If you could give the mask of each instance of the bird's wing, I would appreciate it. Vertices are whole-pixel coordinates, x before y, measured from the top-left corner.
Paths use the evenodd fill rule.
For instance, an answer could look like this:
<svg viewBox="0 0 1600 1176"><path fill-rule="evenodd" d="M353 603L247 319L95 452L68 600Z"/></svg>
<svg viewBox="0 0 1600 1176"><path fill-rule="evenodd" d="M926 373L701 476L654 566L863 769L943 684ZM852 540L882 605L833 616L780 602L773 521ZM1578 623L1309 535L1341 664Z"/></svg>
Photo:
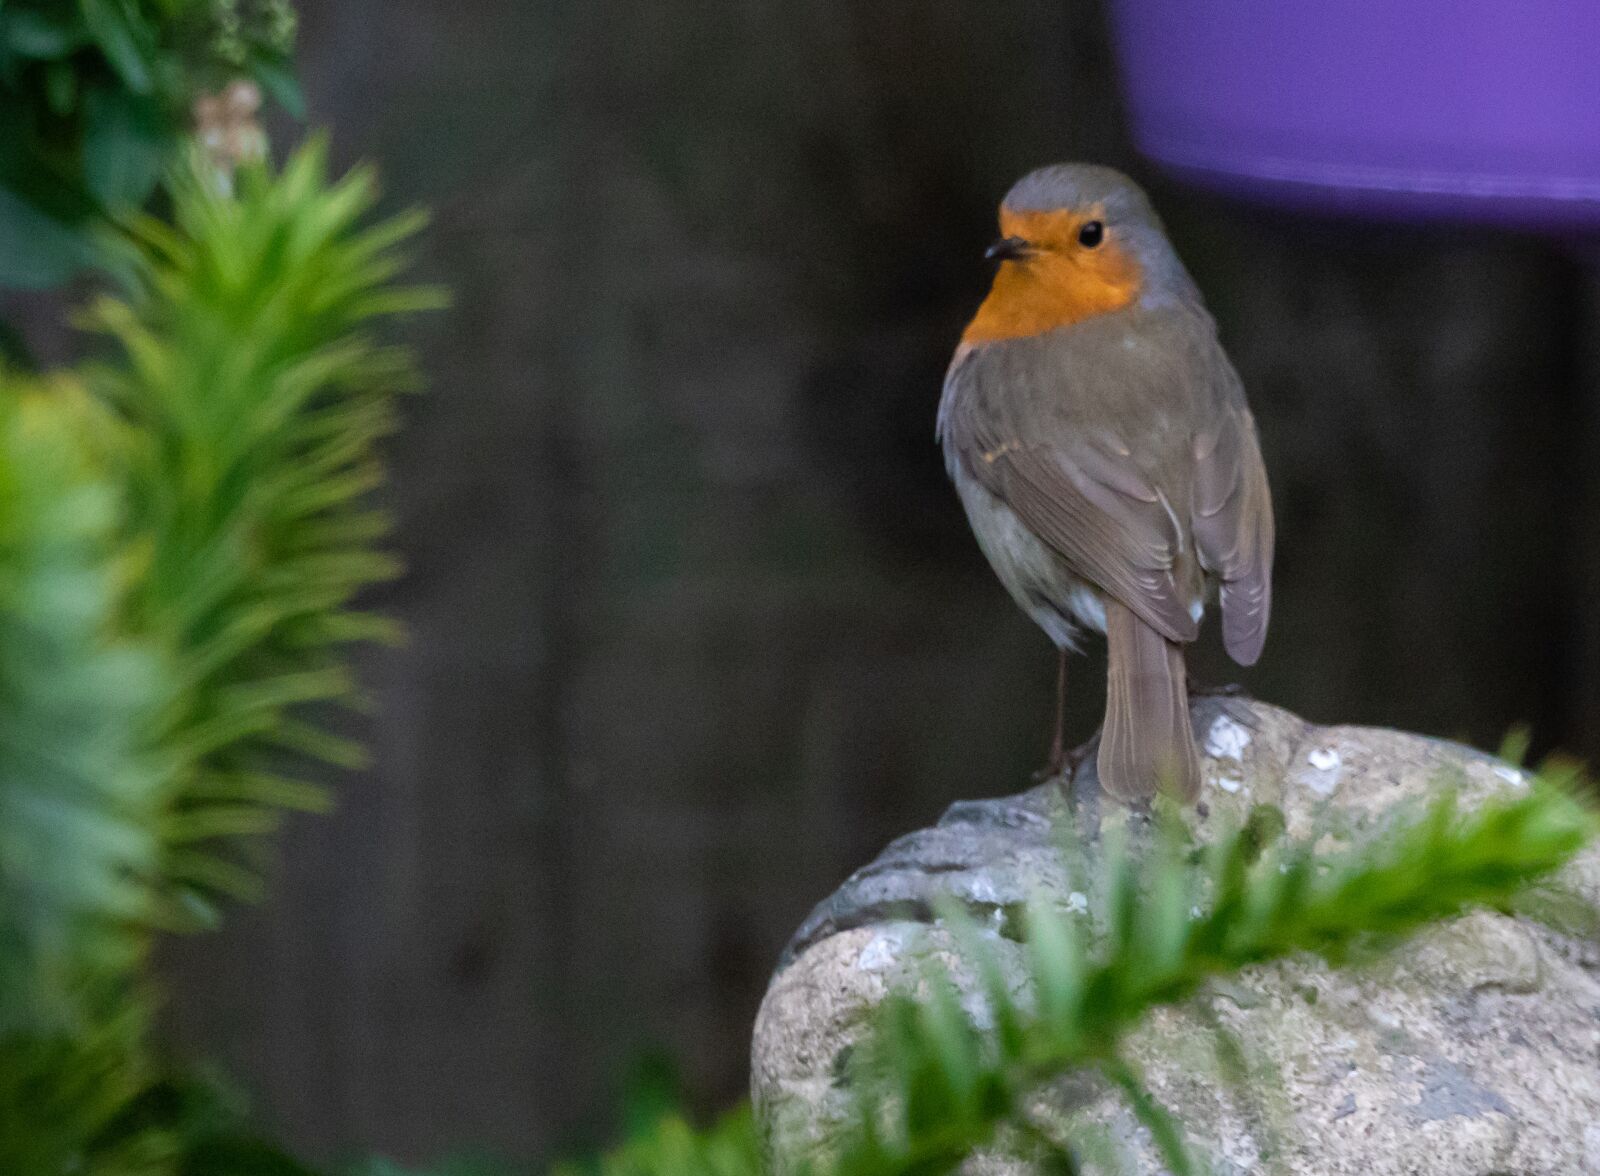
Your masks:
<svg viewBox="0 0 1600 1176"><path fill-rule="evenodd" d="M1008 505L1032 532L1056 551L1074 573L1113 596L1168 640L1186 642L1196 638L1199 624L1190 607L1198 601L1197 583L1177 574L1187 538L1187 484L1174 503L1171 489L1157 485L1129 448L1133 440L1082 419L1083 393L1100 400L1137 375L1109 365L1062 360L1062 351L1021 340L988 346L958 359L948 375L941 413L941 434L952 461L959 461L986 488ZM1091 411L1088 418L1116 419Z"/></svg>
<svg viewBox="0 0 1600 1176"><path fill-rule="evenodd" d="M1275 534L1270 495L1253 419L1243 401L1242 390L1225 397L1210 421L1194 434L1192 445L1194 467L1191 524L1196 549L1203 567L1219 580L1224 643L1231 657L1241 665L1255 664L1265 642L1271 606L1271 579ZM1226 374L1237 386L1237 378L1228 367Z"/></svg>

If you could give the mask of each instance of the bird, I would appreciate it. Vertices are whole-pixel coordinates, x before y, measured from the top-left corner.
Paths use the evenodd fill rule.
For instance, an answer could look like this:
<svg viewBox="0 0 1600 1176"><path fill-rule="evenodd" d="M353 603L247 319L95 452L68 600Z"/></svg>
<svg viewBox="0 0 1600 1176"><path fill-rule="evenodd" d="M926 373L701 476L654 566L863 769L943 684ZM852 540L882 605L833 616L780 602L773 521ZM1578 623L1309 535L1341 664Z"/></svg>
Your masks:
<svg viewBox="0 0 1600 1176"><path fill-rule="evenodd" d="M1033 170L1008 190L999 209L1000 236L985 256L999 263L991 287L960 338L945 379L937 413L937 435L949 473L981 550L1011 597L1058 648L1055 728L1045 775L1064 770L1063 718L1068 654L1079 649L1086 630L1104 634L1108 651L1106 702L1095 765L1102 790L1123 802L1144 802L1159 790L1185 803L1197 799L1202 777L1190 718L1184 646L1197 638L1208 602L1217 601L1226 651L1239 665L1254 665L1263 650L1269 623L1275 531L1270 491L1256 427L1240 379L1218 340L1216 325L1143 190L1124 174L1104 166L1072 162Z"/></svg>

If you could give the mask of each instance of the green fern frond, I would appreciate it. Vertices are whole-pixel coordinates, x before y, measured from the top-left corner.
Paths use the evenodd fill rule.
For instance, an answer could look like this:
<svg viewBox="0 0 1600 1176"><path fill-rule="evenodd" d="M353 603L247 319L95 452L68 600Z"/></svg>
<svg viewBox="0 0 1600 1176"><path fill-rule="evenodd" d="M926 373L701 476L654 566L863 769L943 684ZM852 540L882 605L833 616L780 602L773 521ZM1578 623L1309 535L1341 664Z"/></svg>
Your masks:
<svg viewBox="0 0 1600 1176"><path fill-rule="evenodd" d="M1025 1122L1029 1098L1046 1082L1071 1070L1096 1069L1123 1090L1177 1176L1197 1170L1173 1121L1143 1090L1120 1049L1123 1039L1153 1007L1188 1000L1208 981L1256 964L1307 951L1336 962L1376 938L1400 936L1478 905L1504 907L1565 863L1600 832L1600 822L1567 781L1545 777L1522 795L1463 813L1447 791L1421 814L1398 814L1388 828L1343 852L1318 855L1312 841L1275 840L1262 848L1258 831L1245 827L1191 856L1174 820L1141 856L1116 843L1104 847L1097 920L1034 901L1026 917L1027 1003L1018 1000L995 960L995 947L958 909L944 912L975 968L992 1030L980 1032L960 1004L949 976L930 976L926 999L897 994L882 1008L880 1030L855 1067L861 1116L838 1156L838 1176L882 1176L949 1171L972 1151L991 1144L1002 1127Z"/></svg>
<svg viewBox="0 0 1600 1176"><path fill-rule="evenodd" d="M383 476L376 447L396 425L395 395L414 384L406 354L371 337L375 320L440 303L434 291L392 285L405 260L400 248L423 221L414 213L367 225L377 192L369 169L330 179L325 142L317 138L293 154L276 174L264 167L241 172L233 197L214 192L198 169L173 181L172 224L142 219L130 228L129 290L96 302L85 319L117 345L116 360L93 369L90 383L116 421L108 445L129 482L128 545L141 552L142 569L127 605L127 624L160 640L181 686L150 738L177 761L164 802L163 873L192 893L165 899L164 910L202 910L210 893L246 890L245 873L228 844L270 830L282 808L313 805L308 784L286 778L287 756L344 765L360 761L357 748L317 726L319 708L352 702L354 689L341 649L351 641L393 637L393 626L351 608L363 588L398 574L399 564L379 546L389 535L389 518L366 501ZM231 859L202 864L205 853Z"/></svg>

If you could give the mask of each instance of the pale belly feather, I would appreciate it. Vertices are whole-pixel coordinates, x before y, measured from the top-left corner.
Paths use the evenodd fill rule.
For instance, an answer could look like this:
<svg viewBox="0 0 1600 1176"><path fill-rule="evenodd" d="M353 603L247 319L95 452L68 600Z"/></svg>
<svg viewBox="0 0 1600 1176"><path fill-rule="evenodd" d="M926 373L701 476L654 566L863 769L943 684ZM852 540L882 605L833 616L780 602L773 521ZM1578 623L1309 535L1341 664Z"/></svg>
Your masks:
<svg viewBox="0 0 1600 1176"><path fill-rule="evenodd" d="M1083 629L1103 634L1106 630L1105 604L1099 589L1074 574L1055 551L1039 539L1003 501L994 495L963 469L959 459L949 462L952 477L978 543L1004 587L1020 607L1060 648L1077 650ZM1205 608L1204 598L1193 601L1189 609L1199 622Z"/></svg>

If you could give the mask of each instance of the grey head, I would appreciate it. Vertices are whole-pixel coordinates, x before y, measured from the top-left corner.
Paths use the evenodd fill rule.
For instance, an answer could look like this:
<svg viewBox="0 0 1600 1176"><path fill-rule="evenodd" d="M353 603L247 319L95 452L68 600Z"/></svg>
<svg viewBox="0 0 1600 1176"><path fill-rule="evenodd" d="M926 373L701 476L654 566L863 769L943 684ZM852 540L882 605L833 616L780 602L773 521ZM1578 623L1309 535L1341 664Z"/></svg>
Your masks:
<svg viewBox="0 0 1600 1176"><path fill-rule="evenodd" d="M1003 200L1003 207L1017 212L1092 211L1103 221L1108 236L1115 236L1140 265L1145 279L1140 305L1150 308L1179 301L1200 304L1200 294L1168 239L1161 222L1144 191L1126 175L1110 167L1084 163L1061 163L1033 170L1013 185Z"/></svg>

